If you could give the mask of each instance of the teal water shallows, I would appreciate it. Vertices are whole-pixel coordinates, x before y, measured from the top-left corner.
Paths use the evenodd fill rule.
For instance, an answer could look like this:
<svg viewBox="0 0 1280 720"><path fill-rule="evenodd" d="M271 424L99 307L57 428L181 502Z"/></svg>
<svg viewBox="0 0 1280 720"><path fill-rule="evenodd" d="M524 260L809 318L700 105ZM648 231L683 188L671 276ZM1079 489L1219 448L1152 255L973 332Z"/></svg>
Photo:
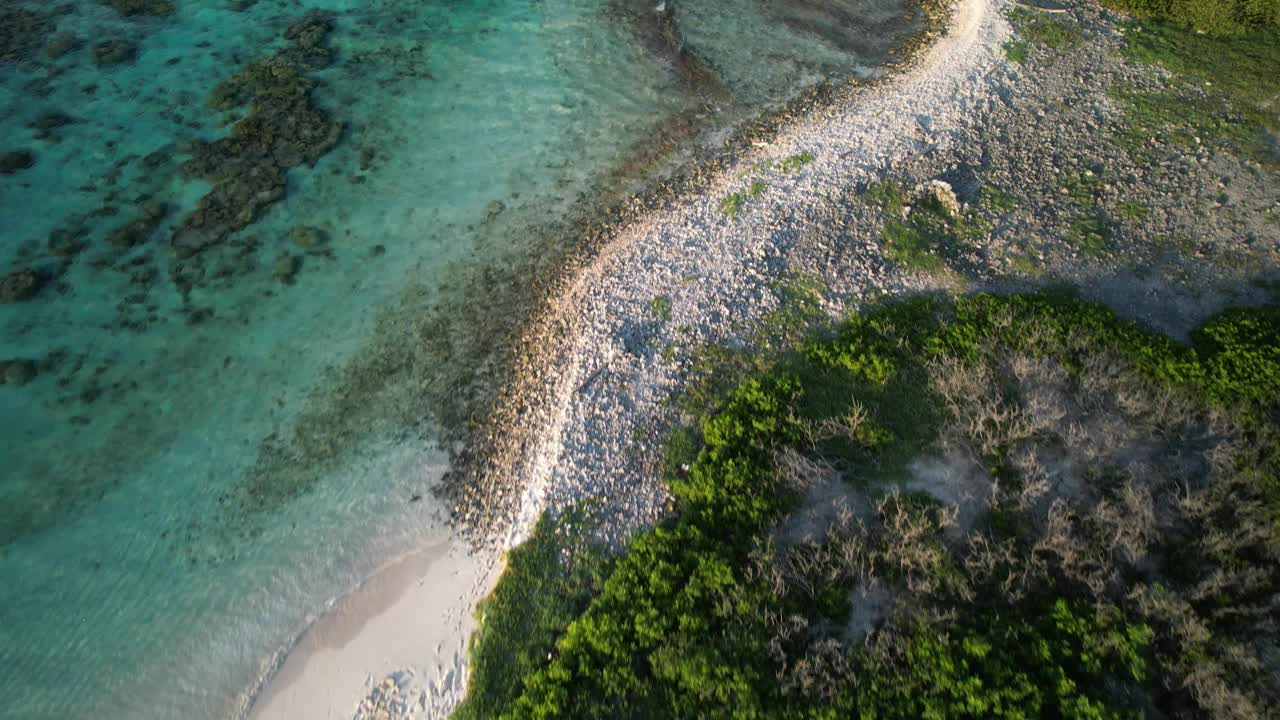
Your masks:
<svg viewBox="0 0 1280 720"><path fill-rule="evenodd" d="M600 196L647 180L697 135L670 127L712 129L798 92L810 82L865 73L918 25L914 12L895 2L485 0L85 0L64 4L11 0L0 9L0 642L0 717L194 718L235 716L273 657L318 612L382 562L444 533L444 510L432 494L448 466L448 450L486 392L484 372L505 349L492 343L532 281L523 271L564 250L566 222Z"/></svg>

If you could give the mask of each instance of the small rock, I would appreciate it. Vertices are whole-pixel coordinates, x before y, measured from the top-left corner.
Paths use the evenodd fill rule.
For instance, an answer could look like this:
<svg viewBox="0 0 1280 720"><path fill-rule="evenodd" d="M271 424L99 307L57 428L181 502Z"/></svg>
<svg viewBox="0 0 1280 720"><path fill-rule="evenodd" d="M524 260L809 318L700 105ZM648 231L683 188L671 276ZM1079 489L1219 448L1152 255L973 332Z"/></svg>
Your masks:
<svg viewBox="0 0 1280 720"><path fill-rule="evenodd" d="M14 303L28 300L35 296L43 284L43 280L37 272L29 268L22 268L9 273L0 279L0 303Z"/></svg>
<svg viewBox="0 0 1280 720"><path fill-rule="evenodd" d="M60 111L55 110L44 113L27 125L30 128L39 131L46 131L62 127L75 121L71 117Z"/></svg>
<svg viewBox="0 0 1280 720"><path fill-rule="evenodd" d="M129 17L136 16L143 16L160 17L172 15L176 9L172 0L101 0L106 4L114 8L123 16Z"/></svg>
<svg viewBox="0 0 1280 720"><path fill-rule="evenodd" d="M87 233L87 229L81 226L58 228L51 231L47 239L47 248L50 253L62 257L70 257L76 255L84 249L83 237Z"/></svg>
<svg viewBox="0 0 1280 720"><path fill-rule="evenodd" d="M289 240L296 245L303 248L312 248L324 243L326 239L325 234L320 230L316 228L307 226L296 226L289 231Z"/></svg>
<svg viewBox="0 0 1280 720"><path fill-rule="evenodd" d="M50 37L45 49L47 54L51 58L56 59L76 50L80 47L81 41L75 34L68 32L59 32Z"/></svg>
<svg viewBox="0 0 1280 720"><path fill-rule="evenodd" d="M0 174L9 175L29 168L33 166L35 162L34 154L27 150L16 150L0 153Z"/></svg>
<svg viewBox="0 0 1280 720"><path fill-rule="evenodd" d="M278 257L275 263L273 275L279 280L287 284L291 284L295 277L301 266L301 258L294 256L285 254Z"/></svg>
<svg viewBox="0 0 1280 720"><path fill-rule="evenodd" d="M94 64L100 66L111 66L131 62L136 58L136 45L124 40L108 40L95 44L91 49L91 58Z"/></svg>
<svg viewBox="0 0 1280 720"><path fill-rule="evenodd" d="M0 385L7 385L22 386L34 379L38 373L35 363L26 359L11 359L0 361Z"/></svg>
<svg viewBox="0 0 1280 720"><path fill-rule="evenodd" d="M106 237L107 242L118 248L130 248L147 240L167 213L166 206L159 204L146 207L137 218L126 224L118 227L109 232Z"/></svg>
<svg viewBox="0 0 1280 720"><path fill-rule="evenodd" d="M925 192L936 201L949 217L957 217L961 212L961 205L951 185L943 180L930 180L925 187Z"/></svg>

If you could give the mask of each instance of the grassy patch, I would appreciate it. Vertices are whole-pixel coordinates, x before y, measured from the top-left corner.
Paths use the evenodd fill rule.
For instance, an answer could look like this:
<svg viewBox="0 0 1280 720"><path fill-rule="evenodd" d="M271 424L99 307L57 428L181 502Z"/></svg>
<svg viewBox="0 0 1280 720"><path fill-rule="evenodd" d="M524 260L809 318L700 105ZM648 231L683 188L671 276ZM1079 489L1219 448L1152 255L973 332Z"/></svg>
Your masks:
<svg viewBox="0 0 1280 720"><path fill-rule="evenodd" d="M1275 110L1280 99L1280 74L1274 71L1280 64L1280 30L1269 29L1228 37L1201 34L1172 24L1153 22L1130 26L1122 53L1131 62L1161 66L1182 80L1180 85L1158 92L1145 92L1123 84L1112 89L1111 95L1125 107L1128 129L1123 140L1140 154L1155 136L1180 147L1192 145L1197 137L1203 142L1223 144L1255 160L1277 162L1277 148L1268 133L1280 132L1280 117Z"/></svg>
<svg viewBox="0 0 1280 720"><path fill-rule="evenodd" d="M654 317L664 322L669 321L672 316L672 304L669 296L665 295L660 295L653 298L650 303L650 308Z"/></svg>
<svg viewBox="0 0 1280 720"><path fill-rule="evenodd" d="M886 253L890 259L905 270L915 272L937 272L944 267L943 258L938 255L933 243L916 227L897 219L889 219L882 230L881 237Z"/></svg>
<svg viewBox="0 0 1280 720"><path fill-rule="evenodd" d="M733 193L723 198L720 204L721 211L730 219L735 219L749 200L760 198L768 185L761 180L753 180L746 190Z"/></svg>
<svg viewBox="0 0 1280 720"><path fill-rule="evenodd" d="M1032 255L1024 253L1015 253L1010 256L1010 267L1014 273L1031 277L1039 277L1044 273L1044 269L1043 265L1038 258Z"/></svg>
<svg viewBox="0 0 1280 720"><path fill-rule="evenodd" d="M1237 35L1245 32L1280 28L1280 5L1270 0L1104 0L1104 4L1120 11L1130 13L1139 17L1163 19L1202 34L1213 35Z"/></svg>
<svg viewBox="0 0 1280 720"><path fill-rule="evenodd" d="M1090 257L1097 258L1106 257L1110 252L1110 242L1111 234L1109 228L1095 217L1081 217L1072 221L1068 229L1067 238L1071 245Z"/></svg>
<svg viewBox="0 0 1280 720"><path fill-rule="evenodd" d="M808 152L803 152L798 154L788 157L781 161L778 166L779 170L784 173L792 173L796 172L814 161L814 156Z"/></svg>
<svg viewBox="0 0 1280 720"><path fill-rule="evenodd" d="M734 192L722 199L720 206L721 212L731 219L736 219L741 210L746 203L748 199L747 195L742 192Z"/></svg>
<svg viewBox="0 0 1280 720"><path fill-rule="evenodd" d="M1000 213L1007 213L1017 209L1018 204L1015 198L997 186L991 185L984 185L978 190L977 201L979 207Z"/></svg>
<svg viewBox="0 0 1280 720"><path fill-rule="evenodd" d="M1008 16L1018 34L1025 40L1033 44L1056 50L1067 50L1075 47L1082 42L1083 36L1079 28L1074 22L1059 16L1021 8L1009 11Z"/></svg>
<svg viewBox="0 0 1280 720"><path fill-rule="evenodd" d="M1143 204L1133 201L1122 201L1116 205L1114 212L1115 216L1127 222L1135 224L1145 220L1149 213L1149 209Z"/></svg>
<svg viewBox="0 0 1280 720"><path fill-rule="evenodd" d="M896 216L902 214L908 200L908 194L901 184L892 180L879 180L868 185L866 192L872 203L887 214Z"/></svg>
<svg viewBox="0 0 1280 720"><path fill-rule="evenodd" d="M1100 198L1105 182L1102 176L1091 171L1082 174L1069 176L1064 179L1061 187L1071 199L1075 205L1081 209L1087 210L1096 207Z"/></svg>
<svg viewBox="0 0 1280 720"><path fill-rule="evenodd" d="M1028 56L1029 46L1026 41L1018 40L1006 41L1002 46L1007 59L1020 64L1025 62Z"/></svg>
<svg viewBox="0 0 1280 720"><path fill-rule="evenodd" d="M881 231L881 239L887 256L903 269L913 272L938 272L944 269L946 258L956 256L960 249L981 240L991 229L990 223L980 211L984 207L957 209L950 200L951 207L926 189L913 199L897 182L887 180L869 185L868 193L874 203L889 215ZM900 216L910 207L910 213L905 219Z"/></svg>

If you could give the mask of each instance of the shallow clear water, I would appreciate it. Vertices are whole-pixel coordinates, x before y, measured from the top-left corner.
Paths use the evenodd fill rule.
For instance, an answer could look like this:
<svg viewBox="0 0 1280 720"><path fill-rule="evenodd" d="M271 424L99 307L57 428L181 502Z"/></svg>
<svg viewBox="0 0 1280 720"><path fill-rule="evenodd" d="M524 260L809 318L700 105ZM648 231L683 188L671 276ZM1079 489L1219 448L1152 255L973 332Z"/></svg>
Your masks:
<svg viewBox="0 0 1280 720"><path fill-rule="evenodd" d="M8 2L30 24L24 36L0 39L0 153L29 149L35 164L0 176L0 273L34 268L46 282L32 298L0 305L0 361L29 360L34 379L0 385L0 717L233 717L276 653L329 602L382 562L442 531L443 513L430 494L447 467L446 426L460 418L431 402L492 353L485 324L455 321L510 313L508 285L532 281L511 271L531 255L554 253L565 219L620 176L639 182L656 167L646 147L673 116L696 114L707 129L785 99L814 81L863 74L913 26L896 3L670 2L663 5L698 60L718 78L724 90L709 98L647 27L654 3L585 1L261 0L233 12L234 0L177 0L174 16L123 17L107 4L85 0L49 16L48 3ZM314 103L346 127L339 142L315 163L290 169L284 198L263 208L257 220L191 258L169 248L174 231L212 186L181 171L192 141L224 137L238 119L209 108L209 92L247 63L285 46L288 24L316 9L335 12L332 65L310 71ZM115 247L107 235L158 203L168 206L164 218L131 248ZM89 46L116 37L136 43L133 61L97 66ZM59 32L77 35L80 46L54 59L43 49ZM306 248L289 239L297 225L320 229L324 241ZM31 126L53 110L70 118L44 130ZM456 320L439 326L409 322L433 313ZM297 273L282 281L280 257Z"/></svg>

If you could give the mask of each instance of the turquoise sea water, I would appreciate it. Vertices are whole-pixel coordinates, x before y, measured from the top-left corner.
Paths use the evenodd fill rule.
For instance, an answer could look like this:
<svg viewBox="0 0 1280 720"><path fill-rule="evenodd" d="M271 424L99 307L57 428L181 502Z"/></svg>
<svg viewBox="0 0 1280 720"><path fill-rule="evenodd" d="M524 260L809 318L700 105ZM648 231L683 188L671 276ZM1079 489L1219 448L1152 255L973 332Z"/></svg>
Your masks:
<svg viewBox="0 0 1280 720"><path fill-rule="evenodd" d="M601 194L633 188L681 157L679 143L698 143L698 133L670 133L673 118L708 133L826 79L865 74L917 24L912 11L887 2L487 0L174 0L172 15L122 14L119 9L162 3L78 0L60 5L9 0L0 12L0 153L14 153L0 178L0 272L13 289L32 276L40 287L0 305L0 715L1 717L234 717L273 657L317 613L387 558L406 551L443 525L444 512L431 494L448 466L450 427L466 420L440 399L472 392L452 385L505 349L488 344L482 318L512 313L510 285L534 281L512 271L532 256L556 252L567 219ZM212 109L210 92L255 60L303 46L332 48L331 62L302 64L312 104L343 131L313 164L290 159L279 199L261 206L256 218L193 254L176 251L171 240L214 186L182 169L197 143L226 137L253 120L251 108ZM310 11L331 12L332 28L322 43L285 36ZM141 218L140 229L122 241L119 229ZM111 40L125 41L132 50L112 56Z"/></svg>

